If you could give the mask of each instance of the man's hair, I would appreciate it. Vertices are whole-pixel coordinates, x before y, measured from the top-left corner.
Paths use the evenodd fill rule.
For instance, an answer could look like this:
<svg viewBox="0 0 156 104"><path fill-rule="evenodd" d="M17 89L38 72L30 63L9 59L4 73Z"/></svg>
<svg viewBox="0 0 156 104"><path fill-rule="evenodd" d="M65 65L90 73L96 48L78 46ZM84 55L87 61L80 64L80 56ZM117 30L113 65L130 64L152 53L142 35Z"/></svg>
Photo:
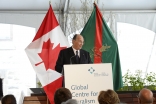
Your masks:
<svg viewBox="0 0 156 104"><path fill-rule="evenodd" d="M78 101L75 99L70 99L65 102L61 103L62 104L78 104Z"/></svg>
<svg viewBox="0 0 156 104"><path fill-rule="evenodd" d="M145 103L152 104L154 99L152 91L146 88L142 88L144 89L140 90L138 97L139 101L139 103Z"/></svg>
<svg viewBox="0 0 156 104"><path fill-rule="evenodd" d="M60 88L55 92L54 99L55 104L61 104L63 102L67 101L67 100L72 98L72 95L69 89L62 87Z"/></svg>
<svg viewBox="0 0 156 104"><path fill-rule="evenodd" d="M4 96L1 101L2 103L3 104L16 104L16 97L15 99L14 95L10 94L5 96Z"/></svg>
<svg viewBox="0 0 156 104"><path fill-rule="evenodd" d="M115 91L108 89L110 90L105 91L101 91L98 97L98 100L99 104L116 104L120 103L120 101L118 97L118 95Z"/></svg>
<svg viewBox="0 0 156 104"><path fill-rule="evenodd" d="M72 40L76 40L76 38L78 34L75 34Z"/></svg>

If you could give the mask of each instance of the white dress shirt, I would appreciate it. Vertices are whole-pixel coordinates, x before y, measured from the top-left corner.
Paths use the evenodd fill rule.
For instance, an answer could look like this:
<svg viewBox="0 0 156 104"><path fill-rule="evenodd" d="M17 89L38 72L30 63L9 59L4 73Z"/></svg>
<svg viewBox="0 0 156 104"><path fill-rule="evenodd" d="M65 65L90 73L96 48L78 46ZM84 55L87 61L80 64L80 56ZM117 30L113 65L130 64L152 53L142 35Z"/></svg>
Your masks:
<svg viewBox="0 0 156 104"><path fill-rule="evenodd" d="M72 47L73 50L75 55L76 55L76 51L78 51L78 55L80 59L80 50L77 50Z"/></svg>

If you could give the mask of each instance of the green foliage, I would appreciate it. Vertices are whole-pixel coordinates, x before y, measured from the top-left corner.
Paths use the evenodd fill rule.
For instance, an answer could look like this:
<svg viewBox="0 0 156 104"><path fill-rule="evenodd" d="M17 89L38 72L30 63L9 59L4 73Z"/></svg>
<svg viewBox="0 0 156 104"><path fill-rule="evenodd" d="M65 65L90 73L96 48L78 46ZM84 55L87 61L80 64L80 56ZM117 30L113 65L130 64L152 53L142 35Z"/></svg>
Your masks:
<svg viewBox="0 0 156 104"><path fill-rule="evenodd" d="M119 91L136 91L140 90L145 87L152 90L156 90L156 86L155 88L156 82L156 74L152 72L146 74L144 78L143 75L143 74L142 70L138 70L133 74L129 71L131 70L127 70L127 72L123 77L123 86L120 90L119 88Z"/></svg>
<svg viewBox="0 0 156 104"><path fill-rule="evenodd" d="M156 74L152 72L148 73L147 72L145 80L147 81L146 85L148 89L155 90L156 90L156 85L155 87L156 83Z"/></svg>
<svg viewBox="0 0 156 104"><path fill-rule="evenodd" d="M42 86L43 85L39 82L37 82L38 87L41 88Z"/></svg>

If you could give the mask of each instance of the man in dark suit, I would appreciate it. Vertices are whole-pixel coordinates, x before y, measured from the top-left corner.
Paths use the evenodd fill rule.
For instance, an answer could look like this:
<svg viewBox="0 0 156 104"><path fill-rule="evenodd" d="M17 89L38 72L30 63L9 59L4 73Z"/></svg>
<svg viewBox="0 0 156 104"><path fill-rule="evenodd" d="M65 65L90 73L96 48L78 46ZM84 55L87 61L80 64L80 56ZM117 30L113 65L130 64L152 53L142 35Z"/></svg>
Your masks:
<svg viewBox="0 0 156 104"><path fill-rule="evenodd" d="M61 50L59 54L58 59L56 63L55 70L60 73L62 73L63 67L63 65L68 64L85 64L92 63L89 53L90 52L84 51L86 50L81 49L83 45L84 41L83 37L79 34L75 34L77 35L74 35L72 42L73 45L71 45L73 46L66 49Z"/></svg>

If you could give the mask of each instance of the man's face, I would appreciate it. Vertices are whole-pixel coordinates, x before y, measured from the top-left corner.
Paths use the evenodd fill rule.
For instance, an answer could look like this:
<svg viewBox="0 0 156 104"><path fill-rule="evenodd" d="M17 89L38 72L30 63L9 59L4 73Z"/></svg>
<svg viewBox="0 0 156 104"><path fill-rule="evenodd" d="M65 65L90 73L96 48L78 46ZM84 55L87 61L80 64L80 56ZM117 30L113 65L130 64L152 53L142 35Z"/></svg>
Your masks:
<svg viewBox="0 0 156 104"><path fill-rule="evenodd" d="M83 45L84 41L83 37L81 35L77 35L76 39L72 41L73 45L73 49L74 48L77 50L81 49Z"/></svg>

